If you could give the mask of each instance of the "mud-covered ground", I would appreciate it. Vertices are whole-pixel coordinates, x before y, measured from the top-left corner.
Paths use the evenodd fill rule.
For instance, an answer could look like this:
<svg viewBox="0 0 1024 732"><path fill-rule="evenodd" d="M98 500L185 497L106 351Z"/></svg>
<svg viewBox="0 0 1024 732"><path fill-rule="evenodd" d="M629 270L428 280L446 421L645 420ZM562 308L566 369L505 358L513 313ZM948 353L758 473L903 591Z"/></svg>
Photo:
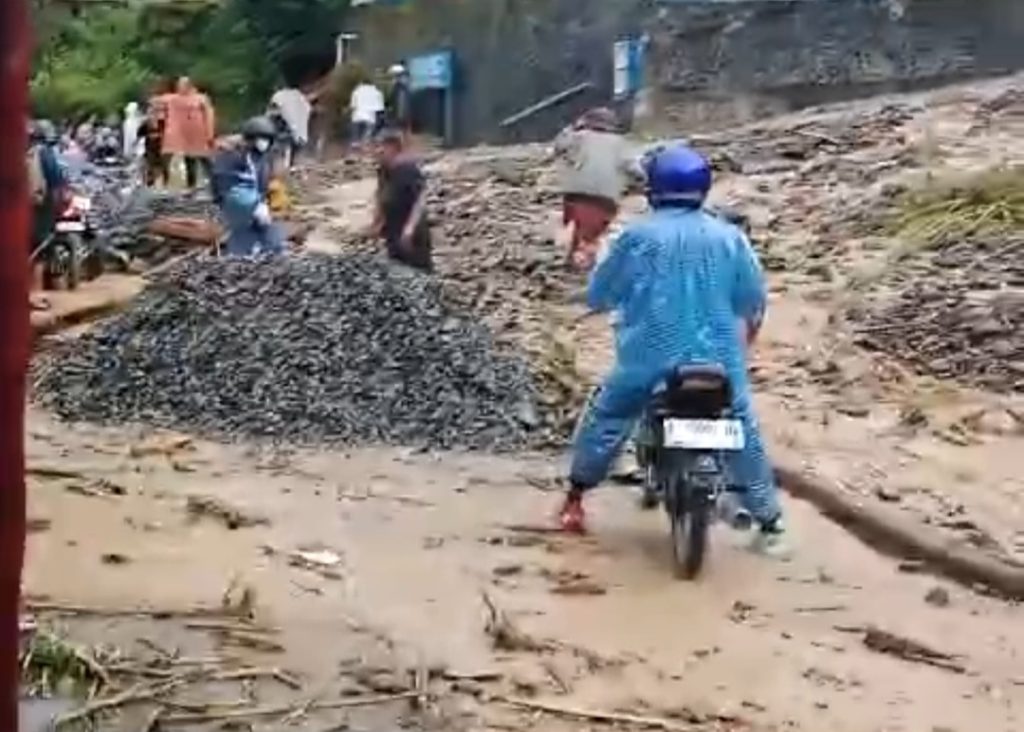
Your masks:
<svg viewBox="0 0 1024 732"><path fill-rule="evenodd" d="M567 730L650 727L673 730L1019 730L1024 722L1024 618L1019 605L913 571L917 565L878 554L800 501L788 501L796 552L783 564L748 554L741 537L721 527L706 574L695 584L672 580L663 518L637 512L627 489L611 487L597 498L591 537L572 540L547 532L563 467L557 455L418 454L394 449L274 454L128 429L70 427L32 410L29 427L31 537L25 587L37 620L83 643L111 645L144 669L167 669L170 658L204 657L231 668L288 670L288 685L275 678L189 685L163 707L185 729L344 729L511 729ZM777 462L1005 561L1024 561L1024 523L1019 392L990 393L929 375L896 354L863 350L852 313L900 295L884 275L905 260L891 255L901 243L871 232L870 220L898 187L913 184L932 169L980 169L1024 158L1012 88L1020 79L814 111L697 141L726 166L714 196L749 215L771 279L771 314L754 359L760 413ZM595 381L609 362L608 326L566 303L580 283L553 271L561 255L551 237L559 218L542 149L462 152L433 162L434 183L450 192L434 202L439 221L438 263L441 276L460 283L497 331L541 354L553 343L572 343L575 363L559 367ZM348 245L368 220L372 182L339 180L327 170L315 174L317 228L309 246L327 251ZM231 617L228 631L194 620L194 607L218 608L227 589L232 610L253 608L251 623ZM145 729L155 705L141 700L104 729ZM886 632L928 648L885 654ZM238 624L255 627L273 643L238 644ZM109 616L136 607L189 617ZM323 701L368 699L367 708L323 708ZM263 717L243 713L268 706L286 709ZM643 209L634 198L622 219Z"/></svg>

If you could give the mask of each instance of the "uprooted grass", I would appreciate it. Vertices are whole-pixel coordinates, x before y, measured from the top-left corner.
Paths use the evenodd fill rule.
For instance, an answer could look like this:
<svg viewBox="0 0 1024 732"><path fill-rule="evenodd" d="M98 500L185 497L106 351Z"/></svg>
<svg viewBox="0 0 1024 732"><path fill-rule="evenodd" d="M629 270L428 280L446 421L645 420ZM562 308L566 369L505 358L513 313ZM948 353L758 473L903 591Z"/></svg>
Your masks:
<svg viewBox="0 0 1024 732"><path fill-rule="evenodd" d="M889 233L907 244L910 250L922 248L931 249L968 238L982 236L987 237L1024 229L1024 166L996 168L973 174L931 176L926 184L905 194L889 221Z"/></svg>
<svg viewBox="0 0 1024 732"><path fill-rule="evenodd" d="M90 698L109 682L103 667L94 658L92 652L72 643L53 632L41 630L34 633L22 649L21 657L22 685L30 696L50 696L55 694L83 698Z"/></svg>

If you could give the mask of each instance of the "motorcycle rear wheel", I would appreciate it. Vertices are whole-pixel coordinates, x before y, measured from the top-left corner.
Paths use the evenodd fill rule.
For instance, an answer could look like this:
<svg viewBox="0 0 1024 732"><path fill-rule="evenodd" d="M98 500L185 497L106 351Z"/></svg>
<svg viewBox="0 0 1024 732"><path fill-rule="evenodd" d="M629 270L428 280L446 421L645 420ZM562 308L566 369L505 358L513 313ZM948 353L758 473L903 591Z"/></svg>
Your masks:
<svg viewBox="0 0 1024 732"><path fill-rule="evenodd" d="M671 534L675 574L680 579L691 580L695 579L703 567L706 555L711 521L710 507L705 501L698 501L697 505L686 507L677 500L670 516L671 524Z"/></svg>
<svg viewBox="0 0 1024 732"><path fill-rule="evenodd" d="M70 290L76 290L81 280L81 263L80 259L82 246L79 238L72 234L52 241L43 257L43 287L47 290L55 290L63 288Z"/></svg>
<svg viewBox="0 0 1024 732"><path fill-rule="evenodd" d="M77 234L69 235L67 244L70 252L65 275L66 286L68 290L76 290L81 282L83 274L83 268L82 257L84 249L84 244L82 239Z"/></svg>
<svg viewBox="0 0 1024 732"><path fill-rule="evenodd" d="M658 485L658 478L656 465L652 461L644 465L644 479L639 500L639 506L641 510L648 511L656 509L661 503L661 491Z"/></svg>

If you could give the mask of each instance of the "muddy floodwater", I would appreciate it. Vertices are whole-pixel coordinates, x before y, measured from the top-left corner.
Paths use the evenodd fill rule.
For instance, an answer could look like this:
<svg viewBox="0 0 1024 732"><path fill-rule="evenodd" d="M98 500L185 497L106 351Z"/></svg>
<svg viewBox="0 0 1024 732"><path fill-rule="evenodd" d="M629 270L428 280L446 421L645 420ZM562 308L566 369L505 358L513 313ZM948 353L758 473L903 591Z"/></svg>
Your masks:
<svg viewBox="0 0 1024 732"><path fill-rule="evenodd" d="M784 497L795 552L786 562L748 552L748 536L717 526L706 571L695 583L673 580L665 517L639 511L631 486L611 484L594 496L591 535L571 538L551 531L566 461L560 450L501 455L388 448L271 449L243 441L232 446L140 426L70 425L33 406L28 421L29 519L26 616L46 632L73 642L94 702L117 699L116 714L99 713L102 730L553 730L633 729L870 732L1017 732L1024 728L1024 613L1018 601L932 575L913 557L881 554L800 500ZM1018 78L811 111L700 141L723 165L714 201L740 208L751 220L770 286L769 319L750 360L758 407L773 461L821 483L866 510L884 512L954 547L1019 570L1024 560L1024 484L1020 478L1024 406L1012 361L1021 332L998 311L984 331L1010 359L996 382L942 375L975 357L976 337L951 358L945 332L921 335L935 357L866 348L864 338L897 327L887 306L914 282L957 282L974 309L989 307L992 281L1004 295L1020 291L1012 257L990 271L983 256L970 265L897 244L875 217L895 196L939 170L981 171L1024 161L1020 116L997 103L1024 83ZM450 153L431 162L439 276L480 307L480 320L526 348L555 331L574 345L574 378L584 393L610 364L611 338L604 318L581 319L563 275L543 271L562 257L545 237L558 226L558 207L546 207L554 176L542 149L526 147ZM299 196L313 225L308 248L328 254L346 249L368 221L373 186L326 165L301 174ZM643 200L629 199L617 226L643 211ZM1020 242L1005 231L1004 249Z"/></svg>

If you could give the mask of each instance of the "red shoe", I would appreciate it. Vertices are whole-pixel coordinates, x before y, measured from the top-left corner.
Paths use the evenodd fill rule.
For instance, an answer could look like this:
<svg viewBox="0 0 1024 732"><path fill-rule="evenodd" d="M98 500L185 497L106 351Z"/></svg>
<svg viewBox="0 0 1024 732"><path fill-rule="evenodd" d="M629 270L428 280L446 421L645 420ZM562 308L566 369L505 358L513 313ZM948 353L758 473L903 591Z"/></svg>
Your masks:
<svg viewBox="0 0 1024 732"><path fill-rule="evenodd" d="M568 495L559 513L559 525L564 532L574 534L581 535L586 533L586 516L582 501L582 495Z"/></svg>

